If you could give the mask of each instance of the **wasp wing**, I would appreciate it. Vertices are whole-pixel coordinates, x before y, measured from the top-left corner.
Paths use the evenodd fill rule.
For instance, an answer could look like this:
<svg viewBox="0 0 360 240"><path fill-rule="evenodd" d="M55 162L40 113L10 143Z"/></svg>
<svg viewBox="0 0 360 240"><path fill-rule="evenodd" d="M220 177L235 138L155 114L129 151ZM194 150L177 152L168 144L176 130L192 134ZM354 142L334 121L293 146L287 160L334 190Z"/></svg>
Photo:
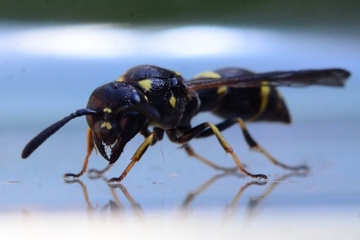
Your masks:
<svg viewBox="0 0 360 240"><path fill-rule="evenodd" d="M214 88L222 86L243 87L241 88L252 87L257 87L265 85L278 86L302 86L317 85L341 87L345 85L346 79L350 76L349 72L343 69L324 69L320 70L311 70L289 71L279 71L263 73L251 75L247 75L236 77L214 78L200 78L185 82L188 89L197 90L209 88Z"/></svg>

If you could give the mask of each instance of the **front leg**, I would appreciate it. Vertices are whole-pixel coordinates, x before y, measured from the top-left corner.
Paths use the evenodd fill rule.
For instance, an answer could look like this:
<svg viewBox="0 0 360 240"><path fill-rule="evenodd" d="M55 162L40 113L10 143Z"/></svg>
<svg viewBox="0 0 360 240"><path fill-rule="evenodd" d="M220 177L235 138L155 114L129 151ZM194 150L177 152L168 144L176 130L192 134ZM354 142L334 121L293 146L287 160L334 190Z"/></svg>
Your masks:
<svg viewBox="0 0 360 240"><path fill-rule="evenodd" d="M156 139L156 135L154 132L150 132L148 136L149 137L146 137L144 141L139 147L136 151L132 158L131 157L131 161L129 164L123 172L118 178L113 178L109 180L109 183L117 183L124 179L130 171L135 164L135 163L139 161L142 156L146 151L149 146L153 143L154 139Z"/></svg>
<svg viewBox="0 0 360 240"><path fill-rule="evenodd" d="M65 181L72 181L69 179L77 179L86 172L87 167L89 159L90 156L94 148L94 144L92 136L92 130L89 128L88 127L87 134L87 141L86 139L87 145L87 153L84 160L82 169L78 174L68 173L64 174L64 177Z"/></svg>

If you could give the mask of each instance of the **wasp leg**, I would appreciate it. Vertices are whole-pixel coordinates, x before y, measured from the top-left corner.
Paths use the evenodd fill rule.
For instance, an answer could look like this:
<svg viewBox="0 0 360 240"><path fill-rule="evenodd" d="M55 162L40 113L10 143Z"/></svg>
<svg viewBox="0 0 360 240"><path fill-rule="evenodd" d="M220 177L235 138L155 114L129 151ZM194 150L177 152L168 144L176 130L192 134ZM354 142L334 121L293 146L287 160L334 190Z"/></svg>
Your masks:
<svg viewBox="0 0 360 240"><path fill-rule="evenodd" d="M188 155L196 158L202 162L213 168L218 170L222 170L227 172L231 171L231 172L236 170L239 168L237 167L231 168L227 168L219 166L198 154L187 144L186 145L185 143L184 148ZM236 123L237 122L232 119L228 119L216 125L219 131L225 130L226 129L230 127ZM210 127L209 129L207 129L202 132L197 136L194 138L198 138L207 137L213 135L214 133Z"/></svg>
<svg viewBox="0 0 360 240"><path fill-rule="evenodd" d="M87 134L87 153L84 160L82 170L77 174L70 173L64 174L64 176L63 178L67 180L67 179L72 177L73 178L79 178L85 172L86 172L87 167L89 159L90 156L94 148L94 145L92 137L92 130L89 128L88 127Z"/></svg>
<svg viewBox="0 0 360 240"><path fill-rule="evenodd" d="M183 147L189 156L194 157L203 163L217 170L221 170L227 172L234 172L238 170L238 166L230 168L220 166L212 162L200 155L196 153L193 149L189 144L184 144Z"/></svg>
<svg viewBox="0 0 360 240"><path fill-rule="evenodd" d="M231 118L233 119L228 119L220 123L215 125L218 129L220 131L222 131L232 126L237 123L236 118ZM210 136L214 134L214 132L209 128L204 131L197 136L195 137L197 138L201 138Z"/></svg>
<svg viewBox="0 0 360 240"><path fill-rule="evenodd" d="M131 157L131 161L129 164L123 172L118 178L113 178L109 180L110 184L112 182L119 182L125 178L135 164L135 163L139 161L142 156L146 151L147 149L152 143L156 137L156 134L153 132L151 132L145 139L144 141L139 147L136 151L132 158Z"/></svg>
<svg viewBox="0 0 360 240"><path fill-rule="evenodd" d="M166 130L170 140L176 143L180 143L181 144L189 142L189 141L197 136L209 127L213 132L217 138L221 146L222 146L226 153L230 153L231 154L234 161L240 170L242 172L246 175L255 178L260 178L267 179L267 176L263 174L253 174L249 172L245 169L240 161L229 144L227 142L220 132L216 126L210 123L206 122L192 128L179 137L177 137L176 133L176 129L170 129Z"/></svg>
<svg viewBox="0 0 360 240"><path fill-rule="evenodd" d="M161 141L163 137L164 133L164 129L159 128L155 127L153 128L153 132L150 132L147 127L147 126L143 128L140 132L146 139L151 133L154 133L155 135L151 144L150 144L151 146L155 145L157 141Z"/></svg>
<svg viewBox="0 0 360 240"><path fill-rule="evenodd" d="M240 125L243 135L247 143L250 147L251 149L255 149L262 153L264 156L274 164L281 167L285 169L296 171L301 170L308 170L308 168L306 165L294 166L290 166L280 162L277 160L272 156L261 146L253 139L247 129L244 121L240 118L236 118L232 119L229 119L222 122L216 125L219 129L221 131L226 129L237 123ZM207 129L195 138L200 138L209 136L213 134L213 132L208 129Z"/></svg>
<svg viewBox="0 0 360 240"><path fill-rule="evenodd" d="M236 118L237 123L239 124L243 133L245 139L251 149L255 149L262 153L264 156L274 164L283 168L295 171L302 170L308 170L308 168L306 165L294 166L290 166L280 162L277 160L272 156L261 146L252 138L247 129L243 120L239 118Z"/></svg>

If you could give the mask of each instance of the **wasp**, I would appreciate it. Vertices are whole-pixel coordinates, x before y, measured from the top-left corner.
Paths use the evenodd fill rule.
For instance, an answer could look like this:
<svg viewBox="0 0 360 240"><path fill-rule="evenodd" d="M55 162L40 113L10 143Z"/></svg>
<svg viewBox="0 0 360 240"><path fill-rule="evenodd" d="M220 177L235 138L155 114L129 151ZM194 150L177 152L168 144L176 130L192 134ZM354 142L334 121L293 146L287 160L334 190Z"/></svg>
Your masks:
<svg viewBox="0 0 360 240"><path fill-rule="evenodd" d="M197 158L217 169L228 170L209 161L198 154L190 147L189 142L195 138L201 138L215 135L222 148L231 155L238 169L247 176L260 179L267 179L266 174L255 174L247 171L231 147L220 132L236 124L240 126L246 142L252 149L256 149L275 164L286 169L295 170L307 169L307 166L290 166L280 162L273 157L251 137L245 126L245 122L256 121L263 121L291 123L290 115L284 100L277 89L278 86L298 86L319 85L341 87L345 85L346 79L351 75L348 71L336 68L330 69L291 71L277 71L258 74L241 68L226 68L211 72L204 72L187 81L177 72L150 65L141 65L130 69L116 80L95 89L90 97L86 108L77 110L73 113L43 130L26 145L22 153L22 158L26 158L48 138L71 120L78 117L85 116L89 127L87 133L87 152L82 169L78 174L66 173L63 178L78 178L86 171L89 158L94 148L110 163L104 171L95 171L101 174L119 159L126 145L133 137L139 133L144 136L144 141L135 152L129 164L119 177L111 178L110 182L119 182L126 177L134 165L138 162L149 146L153 145L162 139L165 133L172 142L182 145L188 154ZM190 121L200 112L211 112L225 120L217 124L205 122L193 127Z"/></svg>

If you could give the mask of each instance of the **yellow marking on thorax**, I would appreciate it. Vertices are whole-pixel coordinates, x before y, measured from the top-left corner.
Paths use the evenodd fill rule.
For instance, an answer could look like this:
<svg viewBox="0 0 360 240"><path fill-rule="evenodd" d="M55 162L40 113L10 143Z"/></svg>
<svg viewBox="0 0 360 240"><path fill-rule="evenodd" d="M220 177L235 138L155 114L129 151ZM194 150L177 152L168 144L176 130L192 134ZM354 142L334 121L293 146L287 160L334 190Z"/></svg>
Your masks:
<svg viewBox="0 0 360 240"><path fill-rule="evenodd" d="M174 108L176 104L176 98L173 96L172 95L169 101L170 105Z"/></svg>
<svg viewBox="0 0 360 240"><path fill-rule="evenodd" d="M207 71L203 72L195 76L195 79L200 78L213 78L218 79L216 78L221 78L221 75L215 72L210 71ZM217 89L217 94L220 95L225 94L227 92L227 88L226 86L222 86L218 88Z"/></svg>
<svg viewBox="0 0 360 240"><path fill-rule="evenodd" d="M117 82L123 82L124 80L123 75L119 77L116 81Z"/></svg>
<svg viewBox="0 0 360 240"><path fill-rule="evenodd" d="M219 73L209 71L205 71L205 72L200 73L194 77L195 79L200 78L221 78L221 75L217 74Z"/></svg>
<svg viewBox="0 0 360 240"><path fill-rule="evenodd" d="M112 110L111 109L106 107L106 108L103 109L103 113L104 112L112 113Z"/></svg>
<svg viewBox="0 0 360 240"><path fill-rule="evenodd" d="M102 128L106 127L109 131L112 127L111 124L108 122L103 122L100 127Z"/></svg>
<svg viewBox="0 0 360 240"><path fill-rule="evenodd" d="M145 79L138 82L138 84L146 91L150 90L152 86L152 80L150 79Z"/></svg>
<svg viewBox="0 0 360 240"><path fill-rule="evenodd" d="M226 86L222 86L217 89L217 93L218 95L222 95L226 93L227 91L227 87Z"/></svg>
<svg viewBox="0 0 360 240"><path fill-rule="evenodd" d="M260 108L257 114L250 118L245 121L252 121L257 119L265 110L267 106L268 102L268 98L270 91L270 86L264 85L262 86L261 87L261 91L260 93L261 97Z"/></svg>

